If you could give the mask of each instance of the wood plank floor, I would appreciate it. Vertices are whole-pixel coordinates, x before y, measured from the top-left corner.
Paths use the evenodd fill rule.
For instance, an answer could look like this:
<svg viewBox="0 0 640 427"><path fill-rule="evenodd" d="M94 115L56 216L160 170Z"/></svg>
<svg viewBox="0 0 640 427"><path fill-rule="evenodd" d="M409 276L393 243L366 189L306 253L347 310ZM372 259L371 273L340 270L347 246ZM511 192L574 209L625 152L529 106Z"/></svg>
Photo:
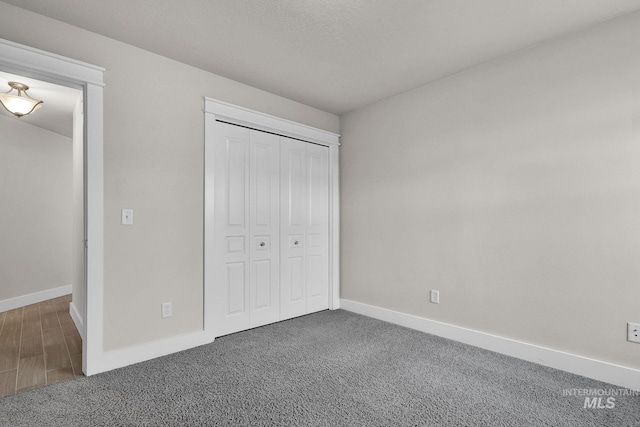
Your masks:
<svg viewBox="0 0 640 427"><path fill-rule="evenodd" d="M0 313L0 397L77 377L82 375L82 342L69 313L70 294L55 299Z"/></svg>

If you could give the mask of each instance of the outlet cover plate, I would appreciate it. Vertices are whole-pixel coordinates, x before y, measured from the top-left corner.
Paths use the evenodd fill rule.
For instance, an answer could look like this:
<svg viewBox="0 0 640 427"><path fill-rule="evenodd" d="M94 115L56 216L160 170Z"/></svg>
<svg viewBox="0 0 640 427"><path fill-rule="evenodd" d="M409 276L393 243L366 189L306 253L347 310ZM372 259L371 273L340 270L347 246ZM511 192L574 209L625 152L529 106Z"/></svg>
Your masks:
<svg viewBox="0 0 640 427"><path fill-rule="evenodd" d="M431 290L430 293L430 302L435 304L439 304L439 291L437 290Z"/></svg>
<svg viewBox="0 0 640 427"><path fill-rule="evenodd" d="M631 342L638 343L640 343L640 324L634 323L628 323L628 335L627 340Z"/></svg>
<svg viewBox="0 0 640 427"><path fill-rule="evenodd" d="M133 225L133 209L121 209L121 225Z"/></svg>
<svg viewBox="0 0 640 427"><path fill-rule="evenodd" d="M172 303L170 302L166 303L162 303L161 310L161 314L162 318L164 318L172 316Z"/></svg>

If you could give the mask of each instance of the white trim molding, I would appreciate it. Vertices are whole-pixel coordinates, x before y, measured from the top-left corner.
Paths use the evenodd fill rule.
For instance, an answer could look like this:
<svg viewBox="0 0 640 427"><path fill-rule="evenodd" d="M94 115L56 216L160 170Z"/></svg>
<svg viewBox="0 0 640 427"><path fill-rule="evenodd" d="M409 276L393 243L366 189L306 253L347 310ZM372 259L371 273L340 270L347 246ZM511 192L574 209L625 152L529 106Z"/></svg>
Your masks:
<svg viewBox="0 0 640 427"><path fill-rule="evenodd" d="M84 324L82 316L72 300L69 307L69 312L71 317L80 336L84 341Z"/></svg>
<svg viewBox="0 0 640 427"><path fill-rule="evenodd" d="M84 85L89 84L100 86L104 86L103 79L104 68L78 61L55 54L13 42L8 40L0 39L0 66L2 70L25 75L29 77L54 78L61 82Z"/></svg>
<svg viewBox="0 0 640 427"><path fill-rule="evenodd" d="M340 303L342 309L409 328L478 347L553 368L634 390L640 390L640 370L638 370L548 348L457 326L362 303L341 298Z"/></svg>
<svg viewBox="0 0 640 427"><path fill-rule="evenodd" d="M72 285L66 285L54 288L43 291L37 292L0 301L0 313L33 304L70 294L72 293Z"/></svg>
<svg viewBox="0 0 640 427"><path fill-rule="evenodd" d="M165 339L123 349L108 351L104 353L97 368L100 372L104 372L115 369L150 360L192 348L211 343L214 340L209 335L203 331L199 331L179 336Z"/></svg>
<svg viewBox="0 0 640 427"><path fill-rule="evenodd" d="M338 146L329 146L329 181L329 211L330 215L329 228L330 249L329 260L329 309L335 310L340 308L340 207L339 157Z"/></svg>
<svg viewBox="0 0 640 427"><path fill-rule="evenodd" d="M103 355L104 311L104 201L103 130L103 87L86 83L84 94L84 140L85 178L84 200L85 198L86 278L83 325L84 329L83 350L83 371L87 376L103 372L97 368Z"/></svg>
<svg viewBox="0 0 640 427"><path fill-rule="evenodd" d="M340 145L339 140L340 135L330 132L260 112L237 106L221 101L205 97L205 113L213 114L216 120L247 127L254 129L328 146L336 146Z"/></svg>

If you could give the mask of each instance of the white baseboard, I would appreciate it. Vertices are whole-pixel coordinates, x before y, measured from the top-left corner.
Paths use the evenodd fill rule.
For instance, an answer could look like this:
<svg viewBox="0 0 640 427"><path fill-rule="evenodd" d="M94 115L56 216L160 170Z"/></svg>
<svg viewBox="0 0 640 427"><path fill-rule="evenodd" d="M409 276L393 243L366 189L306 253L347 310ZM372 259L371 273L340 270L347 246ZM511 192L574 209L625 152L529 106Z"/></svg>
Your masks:
<svg viewBox="0 0 640 427"><path fill-rule="evenodd" d="M539 364L634 390L640 390L640 370L625 367L593 359L510 339L419 317L361 303L349 300L340 299L340 307L345 310L442 337Z"/></svg>
<svg viewBox="0 0 640 427"><path fill-rule="evenodd" d="M0 313L3 312L48 300L70 294L72 293L72 284L63 286L22 296L0 301Z"/></svg>
<svg viewBox="0 0 640 427"><path fill-rule="evenodd" d="M70 315L73 321L78 332L83 340L84 340L84 328L82 315L79 312L76 306L72 301L69 308Z"/></svg>
<svg viewBox="0 0 640 427"><path fill-rule="evenodd" d="M95 373L104 372L153 359L213 342L214 338L210 334L203 331L196 332L170 338L120 350L115 350L104 352L98 364L97 362L98 367Z"/></svg>

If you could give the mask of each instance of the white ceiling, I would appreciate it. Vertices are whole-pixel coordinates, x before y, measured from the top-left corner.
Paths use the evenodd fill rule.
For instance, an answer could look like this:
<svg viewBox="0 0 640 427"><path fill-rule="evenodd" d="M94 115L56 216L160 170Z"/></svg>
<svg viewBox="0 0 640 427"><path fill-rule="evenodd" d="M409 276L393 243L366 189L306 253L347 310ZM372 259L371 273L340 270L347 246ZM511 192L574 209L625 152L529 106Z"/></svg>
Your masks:
<svg viewBox="0 0 640 427"><path fill-rule="evenodd" d="M569 34L640 8L640 0L135 0L3 0L6 2L139 47L335 114L340 114L433 81L541 42Z"/></svg>
<svg viewBox="0 0 640 427"><path fill-rule="evenodd" d="M0 92L6 92L11 88L7 85L9 81L15 81L29 85L28 95L32 97L44 101L41 107L31 114L19 118L10 113L0 105L0 115L12 118L21 122L40 127L48 130L68 137L72 137L73 124L73 112L77 101L82 95L82 91L13 74L0 72Z"/></svg>

